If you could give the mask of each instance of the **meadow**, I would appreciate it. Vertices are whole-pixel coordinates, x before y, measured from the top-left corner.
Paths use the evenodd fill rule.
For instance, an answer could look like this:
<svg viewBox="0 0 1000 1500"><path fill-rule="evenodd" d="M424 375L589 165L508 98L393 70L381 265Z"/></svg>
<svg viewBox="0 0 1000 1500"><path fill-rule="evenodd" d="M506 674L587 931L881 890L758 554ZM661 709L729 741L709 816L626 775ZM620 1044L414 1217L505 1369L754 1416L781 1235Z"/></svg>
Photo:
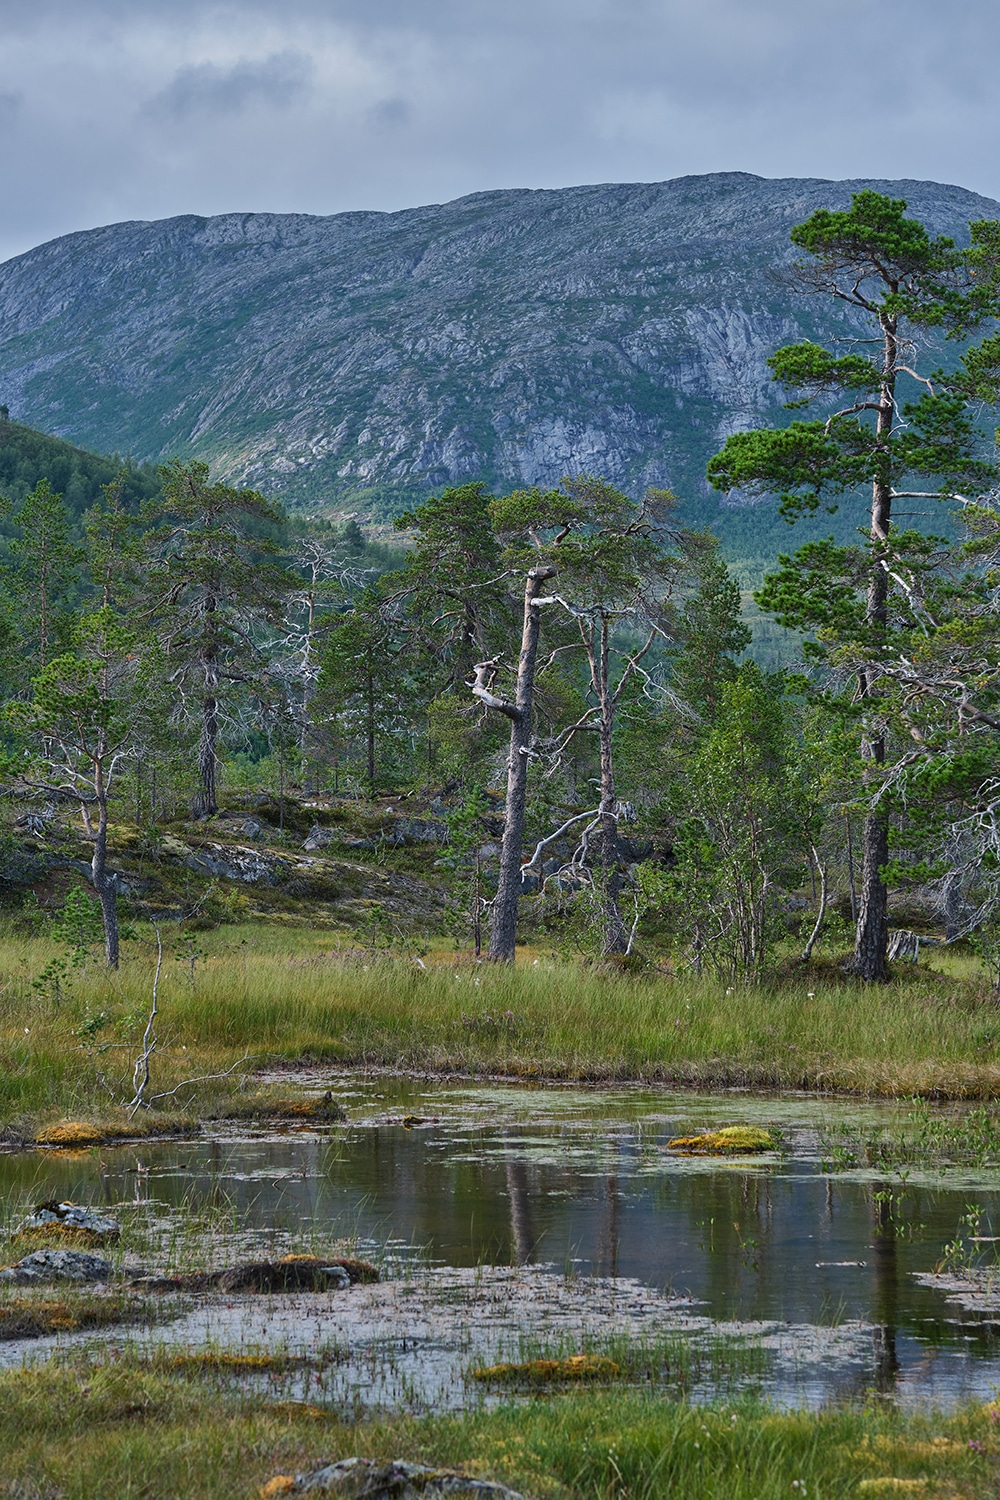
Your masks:
<svg viewBox="0 0 1000 1500"><path fill-rule="evenodd" d="M223 926L184 942L165 939L148 1097L159 1112L209 1115L245 1093L255 1070L307 1062L449 1074L599 1082L643 1081L706 1087L797 1088L867 1096L988 1099L1000 1090L1000 1015L989 988L970 962L952 958L953 973L902 964L890 985L868 988L846 978L831 958L792 968L757 986L731 986L654 969L632 974L609 971L525 947L514 967L479 965L442 947L415 958L341 945L329 929L257 924ZM38 978L57 951L49 939L8 930L0 940L0 1125L16 1137L52 1119L108 1114L133 1096L132 1076L148 1017L157 960L152 932L139 930L117 975L92 962L67 975L57 995Z"/></svg>

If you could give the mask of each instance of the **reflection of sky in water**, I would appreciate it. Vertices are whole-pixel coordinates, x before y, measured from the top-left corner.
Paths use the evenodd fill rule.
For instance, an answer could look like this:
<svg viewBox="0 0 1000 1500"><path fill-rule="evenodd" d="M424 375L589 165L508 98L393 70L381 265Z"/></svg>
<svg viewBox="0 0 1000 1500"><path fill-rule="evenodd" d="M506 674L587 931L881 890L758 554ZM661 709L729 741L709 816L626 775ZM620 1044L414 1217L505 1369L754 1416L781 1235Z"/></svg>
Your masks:
<svg viewBox="0 0 1000 1500"><path fill-rule="evenodd" d="M0 1188L6 1198L61 1196L108 1203L135 1197L138 1164L144 1192L171 1205L230 1200L236 1219L263 1227L307 1227L317 1237L353 1236L443 1265L532 1263L604 1276L615 1275L692 1296L710 1317L827 1325L857 1320L876 1325L869 1369L848 1382L880 1381L940 1402L960 1392L988 1396L1000 1381L1000 1342L983 1316L965 1311L911 1274L931 1270L971 1201L985 1209L984 1234L1000 1223L1000 1173L913 1173L904 1185L890 1174L823 1175L816 1129L835 1122L868 1123L900 1111L797 1097L703 1096L635 1090L597 1091L429 1085L386 1079L328 1079L316 1074L309 1082L335 1088L353 1122L323 1138L306 1131L261 1138L172 1143L70 1159L38 1154L0 1157ZM784 1130L790 1153L781 1159L739 1163L674 1156L665 1145L677 1133L734 1122L771 1122ZM843 1388L844 1372L803 1370L801 1395ZM429 1122L406 1130L399 1121L409 1113Z"/></svg>

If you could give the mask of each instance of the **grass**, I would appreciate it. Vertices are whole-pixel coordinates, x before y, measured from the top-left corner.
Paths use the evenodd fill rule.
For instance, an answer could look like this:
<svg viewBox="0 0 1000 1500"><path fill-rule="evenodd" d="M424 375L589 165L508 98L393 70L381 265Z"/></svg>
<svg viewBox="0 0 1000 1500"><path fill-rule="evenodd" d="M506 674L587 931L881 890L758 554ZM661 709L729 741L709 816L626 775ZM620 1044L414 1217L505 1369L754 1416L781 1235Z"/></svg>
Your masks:
<svg viewBox="0 0 1000 1500"><path fill-rule="evenodd" d="M88 1288L46 1286L42 1288L3 1290L0 1294L0 1341L31 1339L57 1333L69 1333L115 1325L143 1323L150 1324L170 1315L168 1305L147 1299L127 1290L98 1292Z"/></svg>
<svg viewBox="0 0 1000 1500"><path fill-rule="evenodd" d="M601 1336L561 1337L538 1340L521 1335L518 1340L517 1356L491 1365L471 1363L466 1378L495 1388L526 1389L584 1381L624 1384L669 1392L675 1398L687 1394L694 1387L710 1386L716 1394L763 1377L771 1368L768 1354L752 1339L715 1335L695 1339L682 1335L663 1335L636 1339L622 1333Z"/></svg>
<svg viewBox="0 0 1000 1500"><path fill-rule="evenodd" d="M228 927L200 936L204 953L194 968L167 961L160 984L159 1049L153 1060L152 1094L169 1092L188 1079L227 1073L159 1100L160 1121L137 1115L133 1127L234 1109L252 1065L303 1060L468 1074L593 1081L645 1080L704 1086L792 1087L867 1095L990 1098L1000 1091L1000 1017L982 983L908 968L886 987L864 987L849 981L829 962L771 984L729 989L705 980L666 974L610 974L529 950L513 969L478 966L438 953L416 962L332 951L330 932L258 925ZM7 936L0 945L0 1126L16 1137L68 1120L82 1126L113 1122L114 1104L130 1097L132 1066L145 1021L153 972L152 944L139 941L115 977L90 964L58 1005L31 985L56 950L46 939Z"/></svg>
<svg viewBox="0 0 1000 1500"><path fill-rule="evenodd" d="M321 1406L238 1394L221 1371L188 1367L181 1373L130 1358L0 1372L0 1495L39 1497L170 1500L197 1494L201 1500L248 1500L277 1474L293 1474L353 1454L384 1460L401 1457L501 1481L539 1500L625 1500L787 1500L805 1494L810 1500L914 1492L933 1500L993 1500L1000 1495L1000 1430L995 1406L972 1407L952 1417L907 1414L882 1403L817 1412L778 1412L750 1399L701 1407L604 1385L555 1396L536 1396L462 1414L345 1421Z"/></svg>

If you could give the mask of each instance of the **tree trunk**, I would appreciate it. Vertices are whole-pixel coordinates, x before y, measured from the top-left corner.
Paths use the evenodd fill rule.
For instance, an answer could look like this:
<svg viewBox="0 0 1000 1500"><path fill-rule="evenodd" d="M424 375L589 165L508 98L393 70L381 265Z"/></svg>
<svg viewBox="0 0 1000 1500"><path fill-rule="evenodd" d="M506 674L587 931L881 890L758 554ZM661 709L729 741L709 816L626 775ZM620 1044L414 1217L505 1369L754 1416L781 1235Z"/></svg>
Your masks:
<svg viewBox="0 0 1000 1500"><path fill-rule="evenodd" d="M597 685L600 701L599 742L600 746L601 802L601 856L603 891L603 951L605 955L624 954L629 950L629 935L622 918L619 900L623 882L619 841L613 753L614 704L608 676L608 620L601 618L600 656L597 665Z"/></svg>
<svg viewBox="0 0 1000 1500"><path fill-rule="evenodd" d="M538 600L543 582L555 576L557 569L545 564L529 570L525 587L522 638L518 669L515 703L504 708L511 723L507 793L497 895L493 907L488 958L493 961L514 962L517 906L521 885L521 870L534 683L540 624Z"/></svg>
<svg viewBox="0 0 1000 1500"><path fill-rule="evenodd" d="M199 789L192 806L192 816L195 820L215 815L217 811L216 788L216 750L218 727L218 698L219 666L216 651L212 642L216 639L214 619L217 608L217 599L210 593L204 603L205 635L209 643L202 658L204 682L204 693L202 701L202 719L198 757Z"/></svg>
<svg viewBox="0 0 1000 1500"><path fill-rule="evenodd" d="M853 963L854 973L868 982L883 982L887 976L886 950L888 941L887 890L881 871L888 862L889 840L888 813L879 807L870 811L865 819L862 847L862 884ZM888 620L888 576L881 563L888 539L891 513L891 476L887 469L873 480L871 524L871 565L865 622L879 632L885 630ZM895 414L894 393L897 352L895 319L883 317L884 345L883 376L876 433L878 439L888 439ZM885 737L882 731L861 746L863 755L875 777L885 758ZM859 694L862 699L873 697L872 683L867 673L860 673Z"/></svg>
<svg viewBox="0 0 1000 1500"><path fill-rule="evenodd" d="M369 798L373 798L375 794L375 688L374 675L370 670L367 677L366 728L366 768Z"/></svg>
<svg viewBox="0 0 1000 1500"><path fill-rule="evenodd" d="M199 788L192 806L193 819L199 819L211 816L217 812L216 787L216 748L218 728L218 701L214 694L207 694L202 701L202 719L198 758Z"/></svg>
<svg viewBox="0 0 1000 1500"><path fill-rule="evenodd" d="M106 966L115 971L119 965L119 934L115 882L109 875L106 867L108 814L107 807L107 789L104 781L103 764L100 760L96 765L94 779L98 816L91 867L91 882L100 902L104 929Z"/></svg>

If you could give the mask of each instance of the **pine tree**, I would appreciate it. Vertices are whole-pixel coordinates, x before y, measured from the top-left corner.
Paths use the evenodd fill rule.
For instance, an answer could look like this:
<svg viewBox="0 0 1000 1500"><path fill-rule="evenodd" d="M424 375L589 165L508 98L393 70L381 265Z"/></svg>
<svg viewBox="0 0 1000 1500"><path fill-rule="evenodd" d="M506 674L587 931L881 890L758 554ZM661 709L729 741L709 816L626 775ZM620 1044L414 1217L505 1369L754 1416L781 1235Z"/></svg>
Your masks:
<svg viewBox="0 0 1000 1500"><path fill-rule="evenodd" d="M836 355L810 341L779 349L770 360L775 379L796 395L791 407L841 399L846 403L824 420L794 420L787 428L735 433L708 465L708 477L716 489L779 494L782 511L790 517L813 511L868 483L871 496L862 630L870 649L876 651L889 626L890 523L893 501L905 496L950 495L959 484L976 494L992 483L995 470L978 456L978 436L968 409L969 366L955 375L915 376L925 389L900 409L896 386L915 373L919 329L935 326L961 334L992 308L975 289L969 258L945 238L932 239L920 222L905 217L906 203L868 190L854 196L850 211L820 211L792 231L792 242L812 258L796 266L798 287L843 301L870 325L875 352ZM854 970L868 981L885 978L888 925L886 870L889 859L889 817L878 795L886 753L886 733L877 685L863 666L858 673L858 693L863 703L862 746L869 806L864 826L861 899L855 941ZM777 614L782 623L810 624L800 608ZM773 587L766 585L758 601L767 609L779 603ZM973 226L974 247L984 238L984 226ZM788 600L788 568L784 568L783 595Z"/></svg>

